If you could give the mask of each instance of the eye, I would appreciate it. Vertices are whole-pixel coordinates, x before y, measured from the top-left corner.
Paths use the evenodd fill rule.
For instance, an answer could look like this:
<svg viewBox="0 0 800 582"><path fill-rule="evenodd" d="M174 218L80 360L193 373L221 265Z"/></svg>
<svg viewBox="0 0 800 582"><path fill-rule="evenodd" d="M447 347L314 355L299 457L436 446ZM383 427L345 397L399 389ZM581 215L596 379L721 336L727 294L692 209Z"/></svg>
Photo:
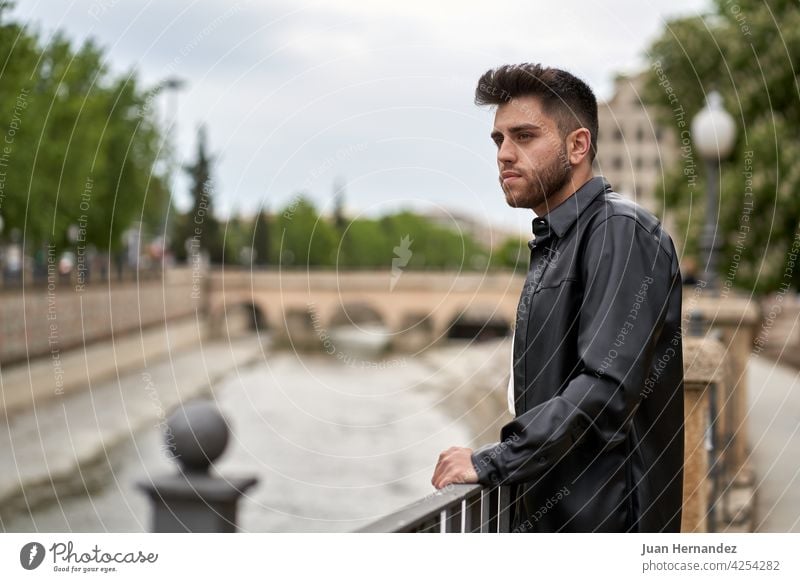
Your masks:
<svg viewBox="0 0 800 582"><path fill-rule="evenodd" d="M523 140L530 139L534 136L532 134L528 133L522 133L518 134L518 139Z"/></svg>
<svg viewBox="0 0 800 582"><path fill-rule="evenodd" d="M499 137L492 140L494 141L494 142L497 147L499 148L502 143L503 139Z"/></svg>

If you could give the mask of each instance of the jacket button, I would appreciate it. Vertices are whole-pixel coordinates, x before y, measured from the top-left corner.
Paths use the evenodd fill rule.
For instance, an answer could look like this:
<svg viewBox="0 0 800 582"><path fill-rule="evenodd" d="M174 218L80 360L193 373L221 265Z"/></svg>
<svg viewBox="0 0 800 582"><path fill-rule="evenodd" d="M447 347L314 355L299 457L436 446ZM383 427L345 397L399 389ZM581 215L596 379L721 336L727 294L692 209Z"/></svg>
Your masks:
<svg viewBox="0 0 800 582"><path fill-rule="evenodd" d="M545 456L541 456L538 458L538 462L541 463L542 463L546 462L546 458Z"/></svg>

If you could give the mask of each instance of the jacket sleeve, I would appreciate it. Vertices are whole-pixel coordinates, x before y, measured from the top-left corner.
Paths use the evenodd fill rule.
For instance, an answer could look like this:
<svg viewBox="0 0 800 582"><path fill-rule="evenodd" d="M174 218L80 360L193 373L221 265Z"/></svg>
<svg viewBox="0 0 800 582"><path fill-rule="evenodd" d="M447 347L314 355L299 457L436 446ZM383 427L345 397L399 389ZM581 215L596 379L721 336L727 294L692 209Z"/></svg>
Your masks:
<svg viewBox="0 0 800 582"><path fill-rule="evenodd" d="M580 362L575 374L558 395L520 415L501 429L501 442L473 452L472 459L480 484L514 484L533 481L584 439L591 439L601 446L614 447L624 442L630 419L640 402L653 351L665 319L669 295L678 278L672 273L672 259L661 246L661 241L629 216L614 215L593 228L585 241L582 273L585 287L582 304L579 309L577 346Z"/></svg>

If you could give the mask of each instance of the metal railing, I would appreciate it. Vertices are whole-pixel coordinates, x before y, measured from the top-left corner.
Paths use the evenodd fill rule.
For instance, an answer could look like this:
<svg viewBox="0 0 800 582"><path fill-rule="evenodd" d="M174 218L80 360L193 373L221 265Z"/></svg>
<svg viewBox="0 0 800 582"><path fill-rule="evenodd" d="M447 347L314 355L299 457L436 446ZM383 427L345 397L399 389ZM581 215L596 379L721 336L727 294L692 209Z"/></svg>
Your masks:
<svg viewBox="0 0 800 582"><path fill-rule="evenodd" d="M511 525L511 486L497 486L489 488L474 484L454 484L437 491L356 531L360 533L509 533Z"/></svg>

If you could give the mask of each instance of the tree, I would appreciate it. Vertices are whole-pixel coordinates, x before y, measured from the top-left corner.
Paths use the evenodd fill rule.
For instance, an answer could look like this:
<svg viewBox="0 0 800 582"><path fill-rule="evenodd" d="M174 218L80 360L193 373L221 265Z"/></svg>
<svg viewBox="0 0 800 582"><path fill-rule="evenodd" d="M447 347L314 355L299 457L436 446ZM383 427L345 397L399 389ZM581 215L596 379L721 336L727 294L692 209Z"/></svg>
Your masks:
<svg viewBox="0 0 800 582"><path fill-rule="evenodd" d="M487 260L487 253L469 234L436 225L426 218L410 212L401 212L381 219L381 225L387 240L387 247L390 249L397 245L406 237L414 242L410 248L411 254L408 264L408 269L437 269L472 270L485 268Z"/></svg>
<svg viewBox="0 0 800 582"><path fill-rule="evenodd" d="M250 253L252 249L251 241L249 235L249 228L246 228L245 221L234 212L226 222L220 224L222 235L224 250L224 265L250 265L252 261L252 257Z"/></svg>
<svg viewBox="0 0 800 582"><path fill-rule="evenodd" d="M269 265L271 261L271 249L269 215L266 209L261 209L253 223L253 229L251 238L251 242L254 253L254 257L253 264L263 266Z"/></svg>
<svg viewBox="0 0 800 582"><path fill-rule="evenodd" d="M334 221L337 231L341 234L347 226L347 220L345 216L345 183L342 178L338 178L334 183L334 209L333 211Z"/></svg>
<svg viewBox="0 0 800 582"><path fill-rule="evenodd" d="M277 261L284 267L333 266L341 269L352 268L367 268L390 269L396 256L396 248L401 247L408 251L407 262L402 267L410 269L440 269L444 268L470 270L486 268L487 251L469 236L434 224L427 218L408 212L401 212L378 219L354 219L349 221L342 232L337 231L335 215L330 222L321 218L312 203L303 195L280 212L271 240L278 253Z"/></svg>
<svg viewBox="0 0 800 582"><path fill-rule="evenodd" d="M36 37L26 32L22 26L7 21L6 14L12 8L9 3L3 1L0 5L0 105L4 113L0 127L0 210L4 223L4 236L15 229L21 233L26 230L27 199L26 195L28 171L31 167L35 151L34 147L37 130L41 124L38 116L29 114L37 87L36 65L41 53ZM45 231L47 227L44 213L36 212L31 218L33 228L38 231Z"/></svg>
<svg viewBox="0 0 800 582"><path fill-rule="evenodd" d="M212 263L219 264L224 261L224 247L220 232L219 224L214 215L214 201L215 185L211 176L213 159L208 151L206 129L204 125L198 129L197 142L197 152L194 162L184 168L191 181L190 189L193 205L187 216L188 219L184 225L183 236L180 237L191 250L190 254L197 252L207 252Z"/></svg>
<svg viewBox="0 0 800 582"><path fill-rule="evenodd" d="M337 264L341 267L366 268L387 268L391 263L394 256L393 247L399 242L388 240L384 229L379 221L366 219L355 219L348 224L341 236L337 258Z"/></svg>
<svg viewBox="0 0 800 582"><path fill-rule="evenodd" d="M498 267L510 267L515 271L524 275L527 272L530 259L531 252L528 246L528 241L520 237L512 236L505 240L505 242L492 253L492 265Z"/></svg>
<svg viewBox="0 0 800 582"><path fill-rule="evenodd" d="M661 122L676 129L682 148L677 168L669 168L660 192L656 193L674 213L681 229L678 238L686 238L686 252L697 252L697 241L703 223L705 188L702 162L691 146L689 123L703 105L705 95L714 88L723 95L725 106L739 124L737 145L731 158L721 164L720 220L718 225L725 244L720 264L723 288L730 285L765 292L787 286L800 287L800 269L790 266L793 251L796 255L800 232L800 172L796 163L800 150L796 136L800 121L800 92L796 75L800 54L800 12L793 1L738 0L735 4L722 0L714 0L714 14L674 20L648 50L651 66L645 92L646 101L659 107Z"/></svg>
<svg viewBox="0 0 800 582"><path fill-rule="evenodd" d="M279 254L278 262L283 267L296 267L329 266L334 265L339 238L334 227L326 221L321 219L312 202L304 196L300 196L282 211L279 217L276 232L278 239L277 250Z"/></svg>
<svg viewBox="0 0 800 582"><path fill-rule="evenodd" d="M101 250L113 250L121 247L123 234L132 224L140 222L147 228L156 229L168 197L164 166L166 149L151 107L152 94L141 87L134 72L115 77L109 72L104 51L90 40L76 49L63 34L55 33L44 47L37 36L25 27L7 20L10 3L0 1L0 108L7 113L0 128L3 137L0 164L0 211L8 231L17 230L24 233L26 250L31 255L45 243L54 244L59 251L71 243L77 227L79 244L92 245Z"/></svg>

